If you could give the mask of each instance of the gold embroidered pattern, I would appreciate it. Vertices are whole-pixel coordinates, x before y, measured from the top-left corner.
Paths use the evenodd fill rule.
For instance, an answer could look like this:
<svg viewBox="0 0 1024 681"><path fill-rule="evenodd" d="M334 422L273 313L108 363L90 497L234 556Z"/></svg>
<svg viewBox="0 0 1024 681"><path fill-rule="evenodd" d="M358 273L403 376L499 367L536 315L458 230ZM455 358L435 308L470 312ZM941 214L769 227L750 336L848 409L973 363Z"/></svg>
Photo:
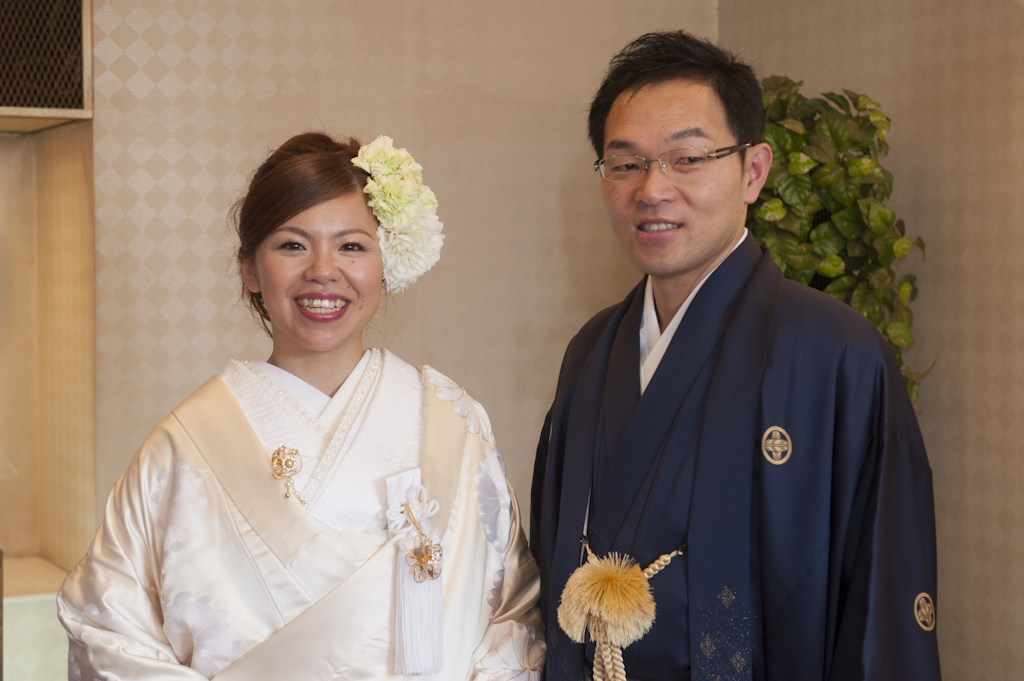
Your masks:
<svg viewBox="0 0 1024 681"><path fill-rule="evenodd" d="M729 608L729 607L735 599L735 596L728 587L729 586L724 586L722 591L719 596L719 598L722 602L725 608Z"/></svg>
<svg viewBox="0 0 1024 681"><path fill-rule="evenodd" d="M923 630L927 631L931 631L935 628L936 622L936 614L933 602L930 596L927 593L923 592L916 597L914 607L915 618Z"/></svg>
<svg viewBox="0 0 1024 681"><path fill-rule="evenodd" d="M778 426L772 426L767 429L762 437L761 444L762 453L769 462L776 465L780 465L786 462L791 456L793 447L792 439L786 430Z"/></svg>

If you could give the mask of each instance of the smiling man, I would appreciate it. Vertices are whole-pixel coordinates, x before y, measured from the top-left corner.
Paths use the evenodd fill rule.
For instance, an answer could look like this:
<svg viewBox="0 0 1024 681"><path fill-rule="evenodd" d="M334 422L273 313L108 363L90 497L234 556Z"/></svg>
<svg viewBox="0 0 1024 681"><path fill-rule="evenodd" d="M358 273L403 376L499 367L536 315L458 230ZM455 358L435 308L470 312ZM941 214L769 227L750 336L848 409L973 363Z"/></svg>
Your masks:
<svg viewBox="0 0 1024 681"><path fill-rule="evenodd" d="M644 614L598 594L625 586L609 582L609 554L628 557L642 569L657 561L661 569L647 578L657 610L652 627L622 649L625 677L637 681L763 679L778 681L869 679L937 679L935 537L931 477L923 442L891 349L871 323L833 298L787 280L745 227L747 206L756 200L773 162L771 149L759 141L764 116L759 85L751 68L708 42L677 32L644 35L616 55L591 107L589 128L605 204L618 242L645 277L621 303L599 313L582 328L566 350L554 402L542 432L534 473L531 540L542 574L541 608L547 621L547 681L615 677L616 627L644 631Z"/></svg>

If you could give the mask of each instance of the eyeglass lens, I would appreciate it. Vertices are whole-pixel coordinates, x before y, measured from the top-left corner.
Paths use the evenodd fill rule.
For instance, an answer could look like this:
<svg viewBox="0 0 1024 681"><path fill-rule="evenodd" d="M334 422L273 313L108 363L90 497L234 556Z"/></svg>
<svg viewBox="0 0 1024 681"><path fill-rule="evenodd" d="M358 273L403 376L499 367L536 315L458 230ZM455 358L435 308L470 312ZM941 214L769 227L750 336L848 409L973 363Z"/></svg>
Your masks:
<svg viewBox="0 0 1024 681"><path fill-rule="evenodd" d="M639 156L617 155L607 157L598 164L604 178L613 181L627 181L637 179L643 175L645 163L649 163L651 167L660 163L665 172L670 175L684 175L691 172L709 159L710 151L702 149L681 149L668 152L657 159L648 160Z"/></svg>

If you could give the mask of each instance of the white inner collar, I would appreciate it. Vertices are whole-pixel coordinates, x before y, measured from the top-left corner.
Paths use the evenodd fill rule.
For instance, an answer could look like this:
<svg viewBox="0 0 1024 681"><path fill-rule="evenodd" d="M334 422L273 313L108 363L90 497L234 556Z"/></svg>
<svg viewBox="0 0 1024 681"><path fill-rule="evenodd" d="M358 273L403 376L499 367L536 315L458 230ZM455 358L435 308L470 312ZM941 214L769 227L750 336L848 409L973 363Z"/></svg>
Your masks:
<svg viewBox="0 0 1024 681"><path fill-rule="evenodd" d="M661 332L655 304L651 278L647 278L644 296L644 306L640 329L640 391L642 395L659 365L685 313L702 286L722 263L718 263L694 288L684 301L663 332ZM730 254L747 238L749 231L744 227L743 235L731 249Z"/></svg>
<svg viewBox="0 0 1024 681"><path fill-rule="evenodd" d="M281 368L266 362L250 361L287 392L308 412L322 422L325 427L331 427L337 414L332 413L347 405L369 360L371 350L366 350L348 377L339 388L332 398L297 376ZM329 410L332 414L324 414L332 404L335 408Z"/></svg>

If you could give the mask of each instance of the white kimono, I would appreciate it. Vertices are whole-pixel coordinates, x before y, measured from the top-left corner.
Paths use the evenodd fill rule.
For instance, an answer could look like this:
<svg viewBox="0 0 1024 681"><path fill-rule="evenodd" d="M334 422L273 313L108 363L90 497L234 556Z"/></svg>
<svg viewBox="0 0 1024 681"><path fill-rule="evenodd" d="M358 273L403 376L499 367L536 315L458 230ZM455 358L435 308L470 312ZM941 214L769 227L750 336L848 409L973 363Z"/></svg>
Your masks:
<svg viewBox="0 0 1024 681"><path fill-rule="evenodd" d="M233 362L174 409L152 432L112 490L102 525L86 557L67 578L58 596L59 617L70 635L69 679L249 679L395 679L396 573L411 569L404 562L403 505L415 492L436 501L419 521L424 533L439 539L442 549L443 669L435 674L408 677L420 679L540 680L544 646L538 611L539 580L484 410L453 382L429 367L414 368L390 353L368 352L333 399L266 364ZM282 446L299 450L304 466L293 478L296 494L285 498L285 482L271 476L270 454Z"/></svg>

